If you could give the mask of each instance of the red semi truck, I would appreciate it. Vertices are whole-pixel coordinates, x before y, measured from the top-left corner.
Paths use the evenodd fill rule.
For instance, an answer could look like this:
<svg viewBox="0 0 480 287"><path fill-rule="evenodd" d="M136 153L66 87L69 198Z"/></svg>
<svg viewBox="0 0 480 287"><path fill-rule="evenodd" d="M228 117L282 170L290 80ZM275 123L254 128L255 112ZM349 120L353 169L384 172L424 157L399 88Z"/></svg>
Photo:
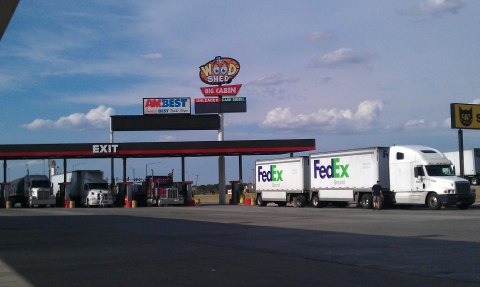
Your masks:
<svg viewBox="0 0 480 287"><path fill-rule="evenodd" d="M173 177L169 175L167 176L147 176L143 186L144 191L146 191L146 198L148 206L155 206L178 205L182 205L185 203L185 199L183 195L179 190L176 183L173 182Z"/></svg>

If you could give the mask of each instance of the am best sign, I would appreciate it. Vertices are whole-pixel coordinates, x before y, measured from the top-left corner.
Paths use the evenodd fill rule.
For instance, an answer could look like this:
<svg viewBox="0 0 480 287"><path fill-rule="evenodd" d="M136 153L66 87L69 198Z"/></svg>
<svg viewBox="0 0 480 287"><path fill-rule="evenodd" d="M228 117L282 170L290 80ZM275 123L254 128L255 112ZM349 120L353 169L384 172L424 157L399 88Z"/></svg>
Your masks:
<svg viewBox="0 0 480 287"><path fill-rule="evenodd" d="M148 115L159 114L191 114L191 98L143 98L143 114L145 115L150 114Z"/></svg>

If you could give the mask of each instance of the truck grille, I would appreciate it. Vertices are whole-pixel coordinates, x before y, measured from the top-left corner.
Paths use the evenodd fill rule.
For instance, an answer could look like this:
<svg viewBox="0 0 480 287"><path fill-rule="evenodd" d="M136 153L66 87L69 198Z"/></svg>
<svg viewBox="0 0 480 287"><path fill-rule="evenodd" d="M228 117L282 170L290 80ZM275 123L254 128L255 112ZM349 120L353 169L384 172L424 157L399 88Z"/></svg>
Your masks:
<svg viewBox="0 0 480 287"><path fill-rule="evenodd" d="M470 191L470 184L467 182L456 182L455 187L456 185L456 190L458 195L469 195Z"/></svg>
<svg viewBox="0 0 480 287"><path fill-rule="evenodd" d="M50 190L38 190L37 195L38 200L46 200L50 198Z"/></svg>
<svg viewBox="0 0 480 287"><path fill-rule="evenodd" d="M167 188L166 191L166 198L171 198L175 199L178 198L178 190L174 188Z"/></svg>

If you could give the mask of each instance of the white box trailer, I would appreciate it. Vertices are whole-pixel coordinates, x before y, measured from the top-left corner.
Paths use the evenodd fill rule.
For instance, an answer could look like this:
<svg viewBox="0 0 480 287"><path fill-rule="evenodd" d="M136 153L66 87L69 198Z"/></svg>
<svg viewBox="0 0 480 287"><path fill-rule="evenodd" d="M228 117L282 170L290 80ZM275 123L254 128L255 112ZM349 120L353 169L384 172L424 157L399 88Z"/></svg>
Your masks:
<svg viewBox="0 0 480 287"><path fill-rule="evenodd" d="M309 162L308 157L304 157L296 157L267 160L258 160L255 162L256 194L257 192L256 201L257 205L264 206L269 202L273 202L281 206L285 206L289 202L293 200L297 206L305 206L309 199L309 188L310 184L309 177Z"/></svg>
<svg viewBox="0 0 480 287"><path fill-rule="evenodd" d="M311 191L314 193L312 199L312 204L317 207L326 206L329 202L337 206L345 206L350 202L355 202L359 203L366 208L370 208L372 204L372 187L378 180L384 191L385 197L390 187L389 174L389 147L374 147L372 148L366 148L350 150L330 152L315 153L310 155L310 165Z"/></svg>
<svg viewBox="0 0 480 287"><path fill-rule="evenodd" d="M480 149L476 148L470 149L464 149L464 178L468 179L472 185L480 185ZM460 155L459 151L453 151L451 152L445 152L444 154L452 163L455 167L455 175L460 176L461 169L460 164Z"/></svg>

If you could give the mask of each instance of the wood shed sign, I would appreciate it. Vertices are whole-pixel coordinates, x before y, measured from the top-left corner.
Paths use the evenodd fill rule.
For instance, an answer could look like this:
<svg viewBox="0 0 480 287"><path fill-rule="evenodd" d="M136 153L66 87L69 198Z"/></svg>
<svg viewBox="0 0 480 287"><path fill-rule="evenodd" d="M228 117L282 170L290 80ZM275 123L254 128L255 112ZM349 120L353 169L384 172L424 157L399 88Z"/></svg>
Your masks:
<svg viewBox="0 0 480 287"><path fill-rule="evenodd" d="M234 59L230 58L225 58L217 55L214 59L199 67L200 71L199 72L200 79L206 84L211 85L220 85L227 84L231 83L233 79L237 76L240 70L240 65L238 61Z"/></svg>

